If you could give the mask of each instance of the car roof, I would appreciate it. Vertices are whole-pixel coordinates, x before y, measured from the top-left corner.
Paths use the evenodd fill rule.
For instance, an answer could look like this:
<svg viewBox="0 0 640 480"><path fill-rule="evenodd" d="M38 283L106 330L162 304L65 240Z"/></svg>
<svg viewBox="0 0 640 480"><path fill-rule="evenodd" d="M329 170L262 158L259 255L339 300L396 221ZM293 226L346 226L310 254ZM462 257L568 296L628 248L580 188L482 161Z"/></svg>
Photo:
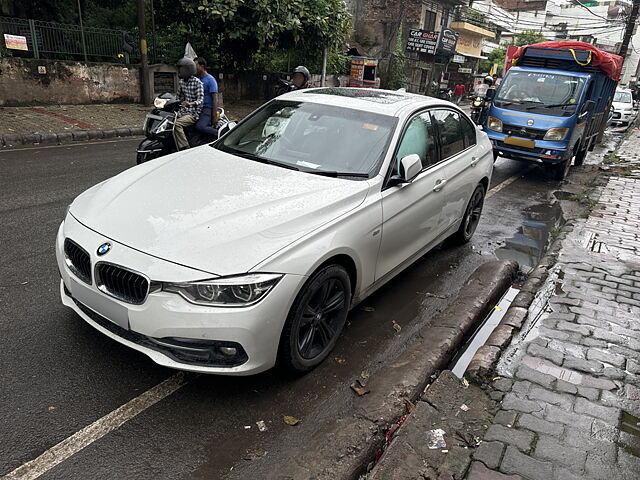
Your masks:
<svg viewBox="0 0 640 480"><path fill-rule="evenodd" d="M392 116L397 116L403 110L407 108L415 109L434 105L453 105L442 100L422 95L409 93L402 90L393 91L380 89L345 87L322 87L320 88L304 89L284 94L277 98L281 100L309 102L361 110Z"/></svg>

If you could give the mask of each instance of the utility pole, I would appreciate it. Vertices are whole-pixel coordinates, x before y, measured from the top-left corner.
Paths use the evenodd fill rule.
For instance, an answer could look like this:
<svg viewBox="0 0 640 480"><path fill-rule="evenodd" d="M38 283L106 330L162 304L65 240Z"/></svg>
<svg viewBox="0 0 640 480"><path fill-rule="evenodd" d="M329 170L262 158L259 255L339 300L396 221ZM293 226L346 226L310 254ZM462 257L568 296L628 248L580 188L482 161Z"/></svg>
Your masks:
<svg viewBox="0 0 640 480"><path fill-rule="evenodd" d="M86 44L82 15L81 4L80 0L78 0L77 3L79 19L81 33L81 37L83 52L85 63L89 62L88 61L87 56ZM34 39L34 43L36 41L35 37Z"/></svg>
<svg viewBox="0 0 640 480"><path fill-rule="evenodd" d="M633 6L629 18L628 18L624 35L620 49L619 54L621 56L625 59L628 53L629 48L629 44L633 35L633 33L638 15L640 6L640 0L633 0Z"/></svg>
<svg viewBox="0 0 640 480"><path fill-rule="evenodd" d="M141 68L140 81L142 88L142 99L145 106L151 106L152 102L149 81L149 74L148 53L146 37L145 16L145 0L137 0L137 9L141 60Z"/></svg>

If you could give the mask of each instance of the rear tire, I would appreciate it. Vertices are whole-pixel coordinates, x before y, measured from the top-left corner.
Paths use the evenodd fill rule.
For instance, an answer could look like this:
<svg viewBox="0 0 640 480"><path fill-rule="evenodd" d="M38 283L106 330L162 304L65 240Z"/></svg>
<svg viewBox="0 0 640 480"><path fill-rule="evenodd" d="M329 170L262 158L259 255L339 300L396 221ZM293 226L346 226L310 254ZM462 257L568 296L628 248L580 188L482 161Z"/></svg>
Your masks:
<svg viewBox="0 0 640 480"><path fill-rule="evenodd" d="M278 353L279 361L285 368L299 373L308 372L324 361L334 347L345 324L350 306L352 289L350 278L346 270L341 265L330 265L315 273L305 284L294 301L281 334Z"/></svg>
<svg viewBox="0 0 640 480"><path fill-rule="evenodd" d="M484 202L485 194L485 189L483 185L478 185L475 189L469 201L459 229L448 239L448 243L452 245L462 245L469 242L475 231L480 220Z"/></svg>

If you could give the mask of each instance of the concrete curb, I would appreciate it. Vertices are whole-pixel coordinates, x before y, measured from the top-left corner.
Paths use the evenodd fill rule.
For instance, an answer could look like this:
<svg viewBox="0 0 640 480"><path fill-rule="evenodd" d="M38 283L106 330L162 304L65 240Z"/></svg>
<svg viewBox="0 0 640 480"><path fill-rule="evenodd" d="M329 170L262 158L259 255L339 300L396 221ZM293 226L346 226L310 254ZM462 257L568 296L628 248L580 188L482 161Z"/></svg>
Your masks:
<svg viewBox="0 0 640 480"><path fill-rule="evenodd" d="M488 314L514 280L518 270L518 263L511 261L493 261L481 265L466 281L454 303L433 322L428 331L406 349L392 364L386 365L372 375L367 385L371 393L352 399L355 413L341 418L334 418L322 424L312 436L310 446L294 460L289 460L275 467L265 478L272 479L353 479L358 477L382 450L386 431L407 413L406 399L415 402L422 393L432 376L446 367L456 352L477 326Z"/></svg>
<svg viewBox="0 0 640 480"><path fill-rule="evenodd" d="M488 338L484 345L479 348L471 361L465 374L468 379L480 385L489 383L489 379L494 376L495 368L503 352L510 344L514 336L519 333L527 317L529 309L539 291L544 284L549 274L549 270L557 263L557 258L563 242L569 232L573 230L573 222L569 221L564 226L564 230L552 244L538 266L529 275L503 317L500 323Z"/></svg>
<svg viewBox="0 0 640 480"><path fill-rule="evenodd" d="M136 136L143 136L144 132L142 127L121 127L123 128L111 129L77 130L55 134L57 133L47 133L41 134L37 133L23 134L13 134L5 135L0 137L0 147L8 148L21 146L42 145L56 145L67 144L73 142L81 142L105 138Z"/></svg>

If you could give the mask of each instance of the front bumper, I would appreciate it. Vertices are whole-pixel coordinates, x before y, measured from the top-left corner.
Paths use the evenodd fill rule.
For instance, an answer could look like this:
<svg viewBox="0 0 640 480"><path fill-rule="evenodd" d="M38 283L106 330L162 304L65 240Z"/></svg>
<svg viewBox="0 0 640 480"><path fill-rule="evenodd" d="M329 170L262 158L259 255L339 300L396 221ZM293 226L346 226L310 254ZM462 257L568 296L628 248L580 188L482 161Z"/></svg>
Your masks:
<svg viewBox="0 0 640 480"><path fill-rule="evenodd" d="M628 113L618 111L614 113L612 123L629 123L634 120L635 116L636 115L632 112L626 112Z"/></svg>
<svg viewBox="0 0 640 480"><path fill-rule="evenodd" d="M129 304L107 295L97 288L94 280L91 285L82 281L71 272L65 262L63 246L65 238L71 238L90 254L92 266L105 257L97 257L96 247L106 241L105 237L87 228L68 215L66 221L60 226L56 242L56 258L61 275L60 292L63 304L71 308L84 320L99 331L120 343L143 353L160 365L180 370L228 375L250 375L269 369L275 365L281 332L289 310L306 277L297 275L286 275L261 302L249 307L233 308L209 307L191 304L178 295L160 291L150 293L142 305ZM108 261L147 274L152 280L186 282L211 278L212 275L155 258L110 240L112 246ZM227 362L220 362L220 355L207 362L197 360L203 349L219 347L235 347L239 354Z"/></svg>
<svg viewBox="0 0 640 480"><path fill-rule="evenodd" d="M517 137L519 140L532 141L535 147L531 148L504 143L508 135L488 129L484 129L491 141L494 151L500 152L504 157L541 163L548 163L552 164L561 162L570 157L572 152L568 147L568 141L556 141L534 140Z"/></svg>

